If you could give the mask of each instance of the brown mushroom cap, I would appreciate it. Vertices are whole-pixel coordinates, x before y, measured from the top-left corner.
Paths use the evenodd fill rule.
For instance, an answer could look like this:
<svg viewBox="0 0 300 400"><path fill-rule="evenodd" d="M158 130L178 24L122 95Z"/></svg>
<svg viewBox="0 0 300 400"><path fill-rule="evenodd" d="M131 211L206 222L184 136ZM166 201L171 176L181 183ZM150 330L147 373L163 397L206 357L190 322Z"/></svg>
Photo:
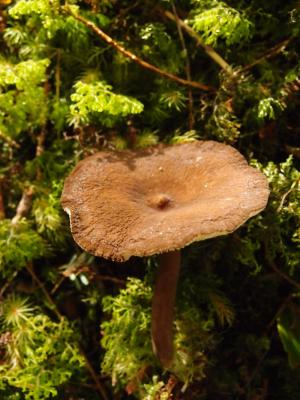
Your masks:
<svg viewBox="0 0 300 400"><path fill-rule="evenodd" d="M99 152L79 162L65 182L61 200L64 210L69 214L73 237L80 247L93 254L118 261L124 261L133 256L146 256L178 249L196 241L230 233L235 230L249 218L260 212L266 205L269 194L268 182L261 172L249 166L243 156L231 146L212 141L196 141L172 146L159 146L143 150L115 152Z"/></svg>

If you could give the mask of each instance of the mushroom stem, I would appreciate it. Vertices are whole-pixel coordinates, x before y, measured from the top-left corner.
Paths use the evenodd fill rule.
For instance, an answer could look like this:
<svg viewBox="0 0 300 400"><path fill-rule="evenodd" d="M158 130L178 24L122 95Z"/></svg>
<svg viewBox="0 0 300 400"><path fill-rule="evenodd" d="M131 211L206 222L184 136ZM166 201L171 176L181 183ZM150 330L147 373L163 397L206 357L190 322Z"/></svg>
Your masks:
<svg viewBox="0 0 300 400"><path fill-rule="evenodd" d="M154 352L163 366L166 368L171 365L173 358L173 321L177 282L180 270L181 258L180 251L172 251L160 255L159 262L159 268L157 274L152 303L152 344Z"/></svg>

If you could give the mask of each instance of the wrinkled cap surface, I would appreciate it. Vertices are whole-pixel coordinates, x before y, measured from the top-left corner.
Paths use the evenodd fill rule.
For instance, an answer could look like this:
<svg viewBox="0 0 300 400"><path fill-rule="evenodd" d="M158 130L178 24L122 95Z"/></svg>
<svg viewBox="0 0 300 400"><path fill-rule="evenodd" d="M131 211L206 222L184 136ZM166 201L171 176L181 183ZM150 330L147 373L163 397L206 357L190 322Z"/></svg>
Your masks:
<svg viewBox="0 0 300 400"><path fill-rule="evenodd" d="M64 210L69 214L72 234L79 246L91 254L123 262L132 256L147 256L181 248L193 242L229 233L235 230L249 218L260 212L266 205L269 194L268 182L261 172L249 166L243 156L231 146L212 141L197 141L178 145L153 147L146 150L99 152L79 162L65 182L61 200Z"/></svg>

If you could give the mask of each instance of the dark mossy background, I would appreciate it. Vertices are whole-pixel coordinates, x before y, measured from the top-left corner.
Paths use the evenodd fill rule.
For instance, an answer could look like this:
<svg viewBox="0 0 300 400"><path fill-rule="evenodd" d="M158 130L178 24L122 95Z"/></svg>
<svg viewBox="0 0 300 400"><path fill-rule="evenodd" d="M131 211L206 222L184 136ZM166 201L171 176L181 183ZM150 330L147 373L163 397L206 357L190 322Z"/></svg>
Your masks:
<svg viewBox="0 0 300 400"><path fill-rule="evenodd" d="M7 400L51 399L81 400L103 399L278 400L300 399L300 301L300 228L299 159L300 155L299 116L300 66L299 61L300 5L298 1L231 1L207 0L157 1L73 0L67 4L58 0L1 0L0 5L0 147L0 398ZM76 246L70 234L68 218L61 209L60 200L64 179L79 160L97 151L146 147L159 143L178 143L196 139L212 139L233 145L269 179L271 194L267 208L230 235L194 244L183 250L183 263L177 297L175 329L176 359L171 371L163 371L152 354L150 338L150 309L156 259L131 259L125 263L115 263L89 255ZM153 72L132 61L119 51L121 46L159 69ZM102 40L95 30L96 25L117 42L115 47ZM210 86L212 90L200 90L194 83ZM172 74L171 78L164 78L162 70ZM184 85L177 82L176 77L186 79Z"/></svg>

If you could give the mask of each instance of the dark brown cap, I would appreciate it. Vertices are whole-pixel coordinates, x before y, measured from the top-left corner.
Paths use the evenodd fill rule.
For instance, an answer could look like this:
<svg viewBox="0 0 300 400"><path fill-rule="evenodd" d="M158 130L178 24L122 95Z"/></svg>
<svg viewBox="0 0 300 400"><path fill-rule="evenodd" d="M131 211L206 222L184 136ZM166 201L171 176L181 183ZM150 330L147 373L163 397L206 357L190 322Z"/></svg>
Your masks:
<svg viewBox="0 0 300 400"><path fill-rule="evenodd" d="M269 194L268 184L264 175L259 171L249 166L243 156L231 146L212 141L196 141L172 146L159 146L143 150L111 152L99 152L79 162L65 182L61 200L63 208L69 215L73 237L80 247L93 254L118 261L124 261L133 256L147 256L181 248L193 242L227 234L235 230L247 220L265 208Z"/></svg>

